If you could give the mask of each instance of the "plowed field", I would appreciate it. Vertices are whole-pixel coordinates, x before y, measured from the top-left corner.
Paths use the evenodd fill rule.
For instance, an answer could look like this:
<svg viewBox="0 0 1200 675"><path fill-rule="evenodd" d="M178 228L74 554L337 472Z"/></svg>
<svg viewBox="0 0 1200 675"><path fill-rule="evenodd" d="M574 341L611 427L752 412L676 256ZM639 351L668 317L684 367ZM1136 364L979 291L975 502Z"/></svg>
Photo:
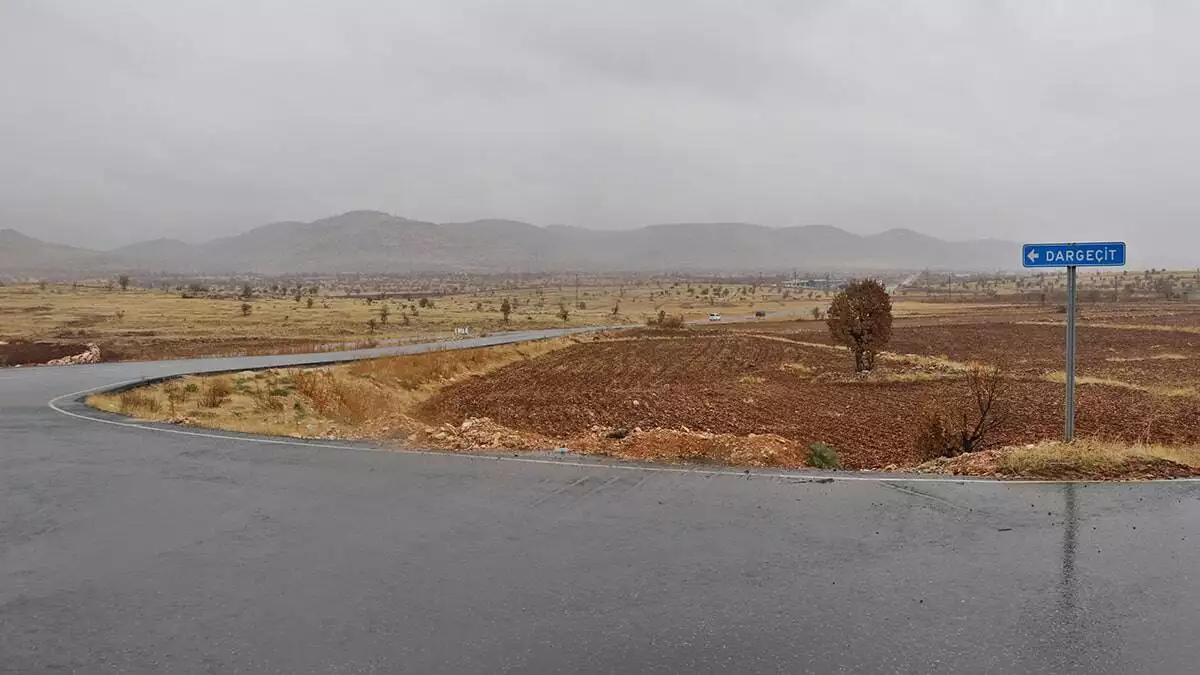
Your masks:
<svg viewBox="0 0 1200 675"><path fill-rule="evenodd" d="M730 434L773 434L805 444L821 441L838 447L845 468L878 468L889 465L913 465L920 460L913 447L917 419L927 408L962 399L961 382L953 373L923 360L886 360L871 378L850 377L850 354L811 342L826 339L817 331L799 331L792 335L754 335L717 330L667 337L646 336L581 344L448 387L425 404L418 413L429 422L458 424L468 417L489 417L509 427L564 439L598 427L682 429ZM1080 330L1080 374L1125 379L1121 384L1081 384L1078 395L1078 433L1117 440L1168 443L1200 443L1200 397L1168 394L1136 384L1188 388L1200 382L1200 333L1089 328ZM1062 371L1063 329L1058 326L992 323L897 327L889 351L945 358L960 362L1008 362L1012 369L1010 400L1012 421L1000 439L1008 443L1031 443L1061 434L1063 386L1045 379L1047 372Z"/></svg>

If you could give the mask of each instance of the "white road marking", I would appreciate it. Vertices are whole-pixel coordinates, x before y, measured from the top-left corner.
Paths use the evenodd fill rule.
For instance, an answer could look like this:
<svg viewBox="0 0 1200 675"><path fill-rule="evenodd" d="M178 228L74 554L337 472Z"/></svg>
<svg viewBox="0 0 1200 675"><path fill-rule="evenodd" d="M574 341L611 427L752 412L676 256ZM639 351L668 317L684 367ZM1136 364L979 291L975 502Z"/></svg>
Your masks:
<svg viewBox="0 0 1200 675"><path fill-rule="evenodd" d="M802 472L738 470L734 467L716 470L709 468L658 467L608 462L588 462L499 455L487 455L393 448L373 448L362 445L350 445L323 443L282 438L273 438L194 431L112 420L83 415L62 409L57 404L66 399L72 399L91 393L139 382L141 378L100 386L55 397L46 404L59 413L73 418L128 428L204 438L265 444L327 449L378 452L475 460L489 460L520 463L647 472L685 474L700 474L741 478L758 478L798 480L814 483L827 480L887 483L951 483L963 485L973 483L1008 485L1034 485L1080 483L1096 483L1096 481L1016 480L963 477L931 477L806 474ZM1143 482L1161 482L1176 483L1200 481L1200 478L1178 478Z"/></svg>
<svg viewBox="0 0 1200 675"><path fill-rule="evenodd" d="M57 405L65 399L74 399L90 393L113 389L148 379L143 377L108 384L58 396L47 402L49 408L68 417L128 428L196 437L274 445L328 449L379 452L423 456L449 457L472 460L491 460L519 463L663 473L717 475L744 478L784 479L809 483L822 483L827 481L893 483L946 483L961 484L976 483L1006 485L1036 485L1078 483L1093 484L1098 481L1073 481L981 478L957 476L896 476L809 474L802 471L775 471L739 470L735 467L723 469L650 466L612 462L587 462L501 455L489 455L395 448L373 448L363 445L346 445L247 435L231 435L171 428L99 418L67 411ZM1199 477L1193 478L1160 479L1140 482L1156 482L1179 483L1200 481ZM438 345L433 350L457 348L450 343L444 346ZM300 367L305 364L286 364L275 367ZM502 344L523 341L519 339Z"/></svg>

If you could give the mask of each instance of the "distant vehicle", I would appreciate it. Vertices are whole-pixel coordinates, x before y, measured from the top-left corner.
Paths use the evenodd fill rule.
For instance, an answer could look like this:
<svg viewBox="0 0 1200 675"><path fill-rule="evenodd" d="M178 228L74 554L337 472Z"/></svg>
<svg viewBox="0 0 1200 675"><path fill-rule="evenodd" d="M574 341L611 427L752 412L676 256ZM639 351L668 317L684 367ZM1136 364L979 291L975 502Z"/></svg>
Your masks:
<svg viewBox="0 0 1200 675"><path fill-rule="evenodd" d="M757 310L759 311L755 311L754 316L757 318L762 318L766 317L767 313L766 312L762 310Z"/></svg>
<svg viewBox="0 0 1200 675"><path fill-rule="evenodd" d="M721 318L721 314L717 313L710 313L708 319L710 321L720 321L722 317Z"/></svg>

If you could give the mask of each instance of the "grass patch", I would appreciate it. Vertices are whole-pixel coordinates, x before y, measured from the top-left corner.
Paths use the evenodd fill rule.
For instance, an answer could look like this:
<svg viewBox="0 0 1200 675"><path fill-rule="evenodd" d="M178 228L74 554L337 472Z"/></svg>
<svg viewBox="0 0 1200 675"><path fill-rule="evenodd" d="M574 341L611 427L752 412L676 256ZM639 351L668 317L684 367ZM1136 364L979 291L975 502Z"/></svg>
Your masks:
<svg viewBox="0 0 1200 675"><path fill-rule="evenodd" d="M1000 473L1021 476L1055 477L1086 476L1119 476L1129 468L1163 460L1195 469L1200 469L1200 446L1169 446L1146 444L1130 444L1092 439L1079 439L1070 444L1060 442L1046 443L1029 447L1015 448L999 456L997 467Z"/></svg>
<svg viewBox="0 0 1200 675"><path fill-rule="evenodd" d="M175 420L228 430L276 435L315 437L389 437L398 429L418 430L425 426L410 417L408 412L448 384L577 343L576 337L465 350L448 350L385 358L328 367L259 371L251 378L226 375L199 375L134 389L118 394L94 394L86 402L99 409L155 420Z"/></svg>
<svg viewBox="0 0 1200 675"><path fill-rule="evenodd" d="M808 455L806 461L807 465L814 468L831 470L840 468L840 464L838 454L835 448L824 443L817 442L810 445Z"/></svg>

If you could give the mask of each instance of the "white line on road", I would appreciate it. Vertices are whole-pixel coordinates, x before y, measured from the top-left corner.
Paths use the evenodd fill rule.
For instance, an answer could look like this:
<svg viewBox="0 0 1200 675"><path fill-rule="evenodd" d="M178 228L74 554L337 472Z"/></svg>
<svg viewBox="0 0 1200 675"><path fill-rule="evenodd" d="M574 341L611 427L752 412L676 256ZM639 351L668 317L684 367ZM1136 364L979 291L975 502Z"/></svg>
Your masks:
<svg viewBox="0 0 1200 675"><path fill-rule="evenodd" d="M945 483L964 484L977 483L1011 485L1034 485L1076 483L1094 483L1095 481L1009 480L962 477L931 477L807 474L802 472L738 470L734 467L722 470L707 468L658 467L610 462L587 462L526 457L498 456L393 448L379 449L362 446L322 443L281 438L272 438L194 431L112 420L75 413L58 407L60 402L77 398L90 393L119 387L141 381L134 379L96 387L58 396L47 402L48 407L61 414L77 419L135 429L211 439L322 449L365 451L476 460L490 460L519 463L663 473L694 474L740 478L798 479L809 483L828 480L887 483ZM1143 482L1198 482L1200 478L1179 478L1175 479Z"/></svg>

